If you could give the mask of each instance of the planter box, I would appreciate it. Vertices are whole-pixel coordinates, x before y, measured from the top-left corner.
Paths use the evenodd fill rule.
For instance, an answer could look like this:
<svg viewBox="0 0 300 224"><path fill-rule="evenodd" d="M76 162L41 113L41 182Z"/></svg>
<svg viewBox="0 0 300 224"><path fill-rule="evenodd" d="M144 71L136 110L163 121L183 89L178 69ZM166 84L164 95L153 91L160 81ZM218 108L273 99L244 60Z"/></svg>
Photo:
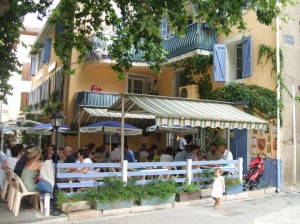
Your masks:
<svg viewBox="0 0 300 224"><path fill-rule="evenodd" d="M134 199L126 199L128 200L112 201L96 201L95 205L95 209L98 210L109 210L113 209L128 208L132 207L134 204Z"/></svg>
<svg viewBox="0 0 300 224"><path fill-rule="evenodd" d="M202 198L207 197L211 197L211 191L212 193L211 188L207 188L205 189L200 189L201 194L200 197Z"/></svg>
<svg viewBox="0 0 300 224"><path fill-rule="evenodd" d="M243 186L242 184L237 186L233 186L227 187L226 185L226 191L227 195L240 193L243 192Z"/></svg>
<svg viewBox="0 0 300 224"><path fill-rule="evenodd" d="M176 195L174 194L168 198L163 198L157 197L145 198L141 198L141 206L151 206L163 204L169 203L173 203L175 201L175 197Z"/></svg>
<svg viewBox="0 0 300 224"><path fill-rule="evenodd" d="M181 192L177 194L176 201L183 202L187 201L198 200L200 199L201 192L199 189L198 191L191 193L185 192Z"/></svg>
<svg viewBox="0 0 300 224"><path fill-rule="evenodd" d="M87 210L91 209L92 206L91 205L88 201L80 201L76 202L69 202L63 203L61 208L62 212L67 213L77 211Z"/></svg>

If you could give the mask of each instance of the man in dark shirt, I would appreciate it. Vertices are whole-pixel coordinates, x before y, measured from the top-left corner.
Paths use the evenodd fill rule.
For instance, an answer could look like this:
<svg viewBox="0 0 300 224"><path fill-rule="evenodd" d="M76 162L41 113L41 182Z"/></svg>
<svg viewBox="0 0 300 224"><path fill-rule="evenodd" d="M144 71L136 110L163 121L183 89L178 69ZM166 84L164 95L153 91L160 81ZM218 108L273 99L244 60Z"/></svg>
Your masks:
<svg viewBox="0 0 300 224"><path fill-rule="evenodd" d="M20 178L22 174L22 172L26 164L30 159L29 157L28 150L26 150L24 155L21 156L21 157L16 164L14 171L14 173L18 175Z"/></svg>
<svg viewBox="0 0 300 224"><path fill-rule="evenodd" d="M66 159L64 162L65 163L74 163L76 162L76 158L74 156L72 151L73 151L71 147L67 145L67 146L64 147L63 154L65 155Z"/></svg>

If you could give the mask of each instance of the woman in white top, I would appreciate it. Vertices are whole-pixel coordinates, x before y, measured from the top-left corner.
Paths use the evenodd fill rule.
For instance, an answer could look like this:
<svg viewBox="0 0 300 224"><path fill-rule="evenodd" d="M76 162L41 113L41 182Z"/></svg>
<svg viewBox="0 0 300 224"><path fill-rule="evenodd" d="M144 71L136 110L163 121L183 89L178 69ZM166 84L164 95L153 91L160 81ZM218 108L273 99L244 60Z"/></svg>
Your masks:
<svg viewBox="0 0 300 224"><path fill-rule="evenodd" d="M5 162L3 163L2 168L3 169L10 168L8 169L14 170L15 167L17 162L19 159L19 151L17 147L15 146L14 145L11 149L11 156L8 156Z"/></svg>
<svg viewBox="0 0 300 224"><path fill-rule="evenodd" d="M89 156L89 153L87 149L83 148L82 148L78 150L78 161L77 159L76 163L88 164L86 163L93 163ZM71 171L74 173L83 173L94 172L94 171L93 167L85 167L81 168L79 168L76 170ZM92 178L79 178L79 181L88 181L92 180Z"/></svg>
<svg viewBox="0 0 300 224"><path fill-rule="evenodd" d="M173 149L171 147L167 147L165 151L161 156L160 158L160 162L173 162L174 160L172 155Z"/></svg>

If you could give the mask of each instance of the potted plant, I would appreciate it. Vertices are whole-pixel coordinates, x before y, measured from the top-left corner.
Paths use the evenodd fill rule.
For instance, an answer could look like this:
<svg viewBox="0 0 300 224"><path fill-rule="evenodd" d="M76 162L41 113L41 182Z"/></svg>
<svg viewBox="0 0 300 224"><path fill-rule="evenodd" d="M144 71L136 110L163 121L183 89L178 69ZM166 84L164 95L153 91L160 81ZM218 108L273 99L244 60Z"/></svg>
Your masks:
<svg viewBox="0 0 300 224"><path fill-rule="evenodd" d="M62 212L67 213L77 211L86 210L91 209L92 205L90 201L89 202L85 192L76 193L68 194L66 192L62 191L58 191L57 200L57 205L60 209L61 207Z"/></svg>
<svg viewBox="0 0 300 224"><path fill-rule="evenodd" d="M239 178L229 177L231 176L226 176L225 179L226 194L235 194L239 193L243 191L243 186L241 180Z"/></svg>
<svg viewBox="0 0 300 224"><path fill-rule="evenodd" d="M176 201L182 202L187 201L196 200L200 199L201 192L196 184L194 183L189 184L187 181L185 181L181 190L177 193L176 198L177 199Z"/></svg>
<svg viewBox="0 0 300 224"><path fill-rule="evenodd" d="M131 181L124 183L120 177L107 177L102 181L105 182L103 186L87 190L86 192L86 196L91 203L93 203L96 210L102 210L115 209L132 207L137 196L136 191L137 193L137 187L134 182L136 181Z"/></svg>
<svg viewBox="0 0 300 224"><path fill-rule="evenodd" d="M199 184L199 186L201 194L200 198L206 197L210 197L211 195L211 189L213 181L214 175L214 169L212 168L208 169L201 169L201 171L202 172L198 173L198 177L200 177Z"/></svg>
<svg viewBox="0 0 300 224"><path fill-rule="evenodd" d="M146 184L139 187L140 204L143 206L148 205L156 205L168 203L171 203L175 201L175 196L177 192L177 188L176 183L174 180L168 180L164 181L160 179L158 179Z"/></svg>

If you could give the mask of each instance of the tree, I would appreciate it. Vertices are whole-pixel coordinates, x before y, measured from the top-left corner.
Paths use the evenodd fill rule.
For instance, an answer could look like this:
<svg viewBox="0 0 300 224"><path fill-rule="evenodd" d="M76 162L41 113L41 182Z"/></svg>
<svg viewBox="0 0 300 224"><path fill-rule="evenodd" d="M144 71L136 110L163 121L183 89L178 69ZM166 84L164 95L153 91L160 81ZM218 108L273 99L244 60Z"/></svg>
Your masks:
<svg viewBox="0 0 300 224"><path fill-rule="evenodd" d="M78 61L79 65L83 63L86 55L92 48L92 43L86 38L95 33L99 38L103 39L107 38L103 35L104 25L108 26L112 25L116 27L117 33L112 39L112 44L109 48L110 54L117 61L112 67L117 72L120 79L125 78L124 71L128 70L132 65L132 55L128 53L134 46L136 53L144 52L143 60L149 63L151 68L160 73L162 63L166 60L166 53L163 48L161 42L160 30L161 20L164 16L168 17L169 25L177 34L182 35L187 23L187 16L186 5L190 3L197 4L198 6L195 12L195 18L200 18L220 33L229 34L233 26L237 27L241 30L246 30L246 25L243 17L242 10L246 7L250 7L256 13L258 21L269 26L273 19L278 15L289 5L294 4L295 0L272 0L268 1L262 0L253 0L249 6L249 1L239 0L149 0L145 1L127 0L76 0L61 0L59 6L54 11L49 23L53 23L63 25L65 29L55 40L54 46L56 54L62 59L64 72L71 73L75 71L70 70L70 57L72 49L76 49L79 53ZM0 85L6 94L11 93L12 87L7 84L7 81L12 72L18 71L18 64L14 49L14 45L19 36L18 30L22 25L23 18L26 13L37 12L42 16L46 15L46 10L53 1L41 0L36 4L31 0L22 1L12 0L8 11L0 19L0 43L1 47L0 54L1 59L0 64L0 68L1 76Z"/></svg>
<svg viewBox="0 0 300 224"><path fill-rule="evenodd" d="M16 52L16 47L19 42L19 30L23 27L22 22L23 24L24 16L28 13L38 13L40 19L47 15L47 10L52 3L53 0L41 0L37 1L27 0L9 0L11 1L2 0L0 7L0 59L0 90L3 94L0 98L6 102L6 96L12 94L13 88L8 82L9 78L15 73L20 73L20 64L17 57Z"/></svg>

